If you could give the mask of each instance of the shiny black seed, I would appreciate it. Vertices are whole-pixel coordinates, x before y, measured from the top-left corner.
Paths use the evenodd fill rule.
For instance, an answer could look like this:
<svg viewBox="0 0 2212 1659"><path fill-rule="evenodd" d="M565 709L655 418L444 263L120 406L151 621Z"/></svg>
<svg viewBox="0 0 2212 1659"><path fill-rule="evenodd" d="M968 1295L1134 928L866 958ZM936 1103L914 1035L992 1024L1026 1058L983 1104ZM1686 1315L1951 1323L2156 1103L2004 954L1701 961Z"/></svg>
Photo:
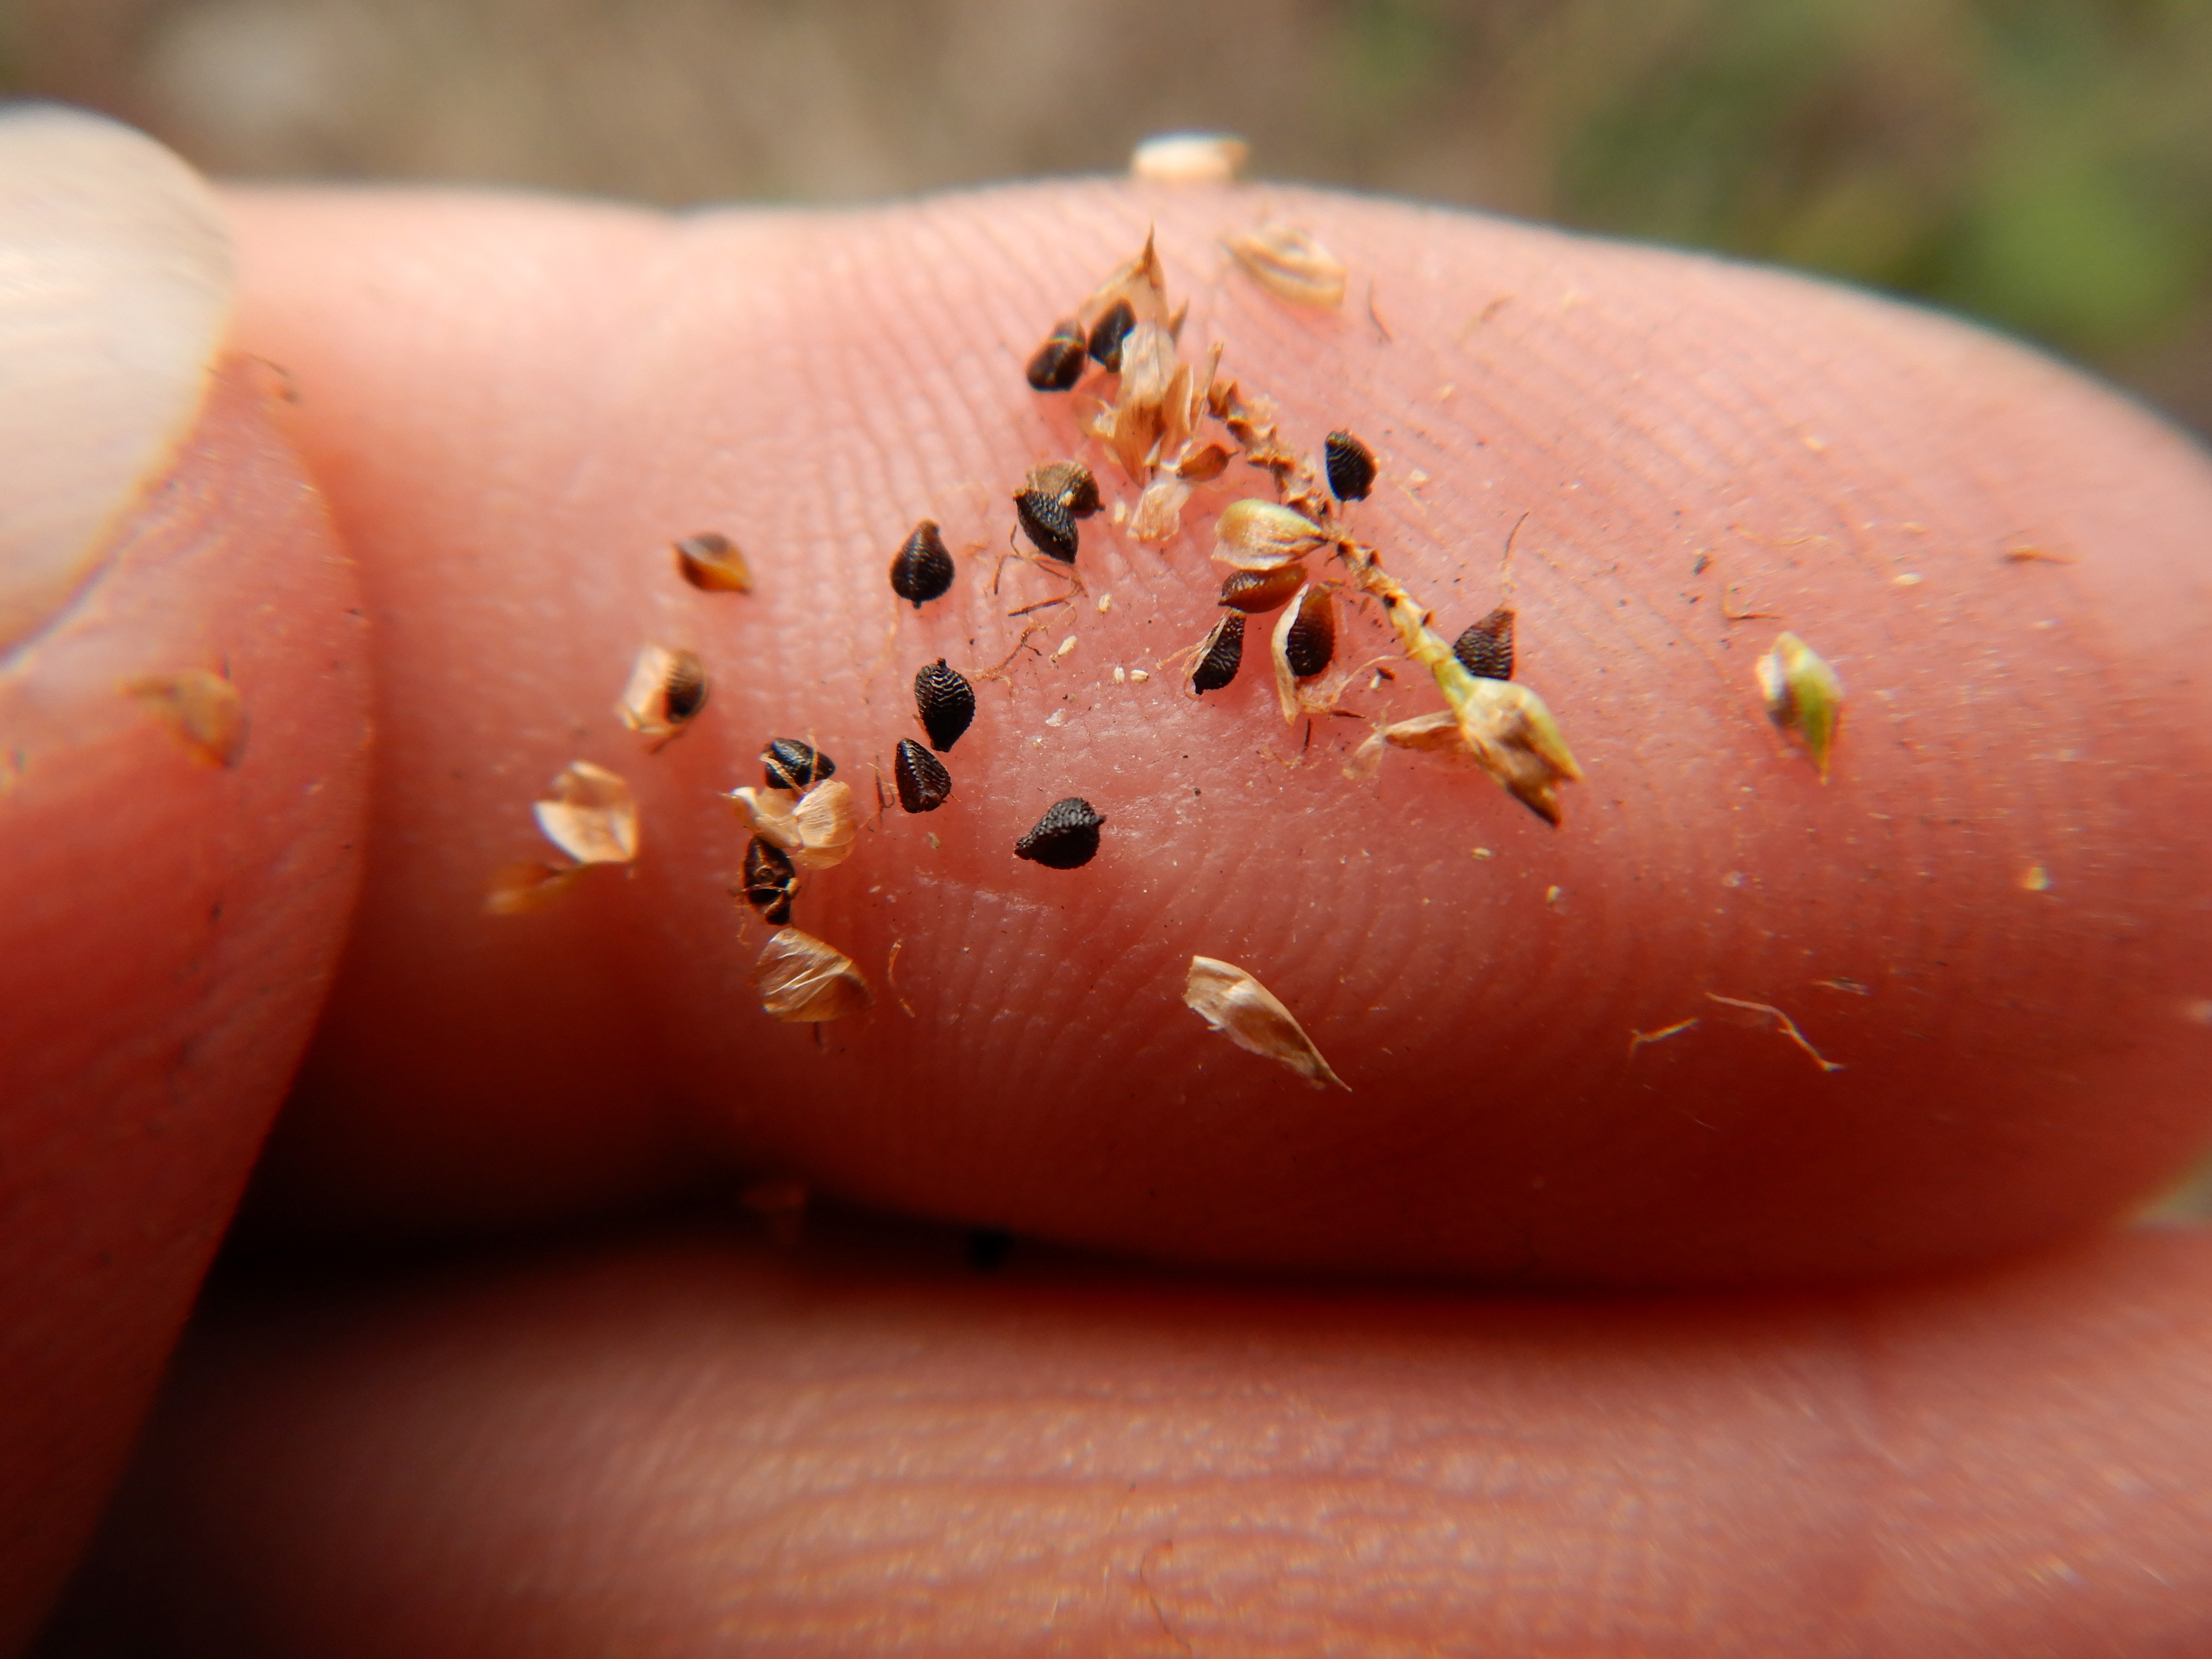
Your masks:
<svg viewBox="0 0 2212 1659"><path fill-rule="evenodd" d="M890 566L890 580L894 592L920 610L925 602L942 596L951 588L956 568L935 522L926 519L918 522L899 549Z"/></svg>
<svg viewBox="0 0 2212 1659"><path fill-rule="evenodd" d="M900 805L909 814L935 811L950 798L954 785L948 769L926 748L910 738L901 738L895 755L894 776Z"/></svg>
<svg viewBox="0 0 2212 1659"><path fill-rule="evenodd" d="M797 738L773 738L761 755L766 784L771 787L803 792L834 776L836 768L830 757Z"/></svg>
<svg viewBox="0 0 2212 1659"><path fill-rule="evenodd" d="M1509 681L1513 673L1515 611L1500 607L1469 626L1455 641L1452 650L1456 659L1471 674L1478 678Z"/></svg>
<svg viewBox="0 0 2212 1659"><path fill-rule="evenodd" d="M1367 445L1349 431L1339 430L1329 433L1325 441L1326 469L1331 490L1340 501L1364 500L1370 493L1376 471L1376 459Z"/></svg>
<svg viewBox="0 0 2212 1659"><path fill-rule="evenodd" d="M1088 351L1091 358L1110 372L1120 371L1122 344L1135 322L1133 309L1127 299L1121 299L1097 320L1089 335Z"/></svg>
<svg viewBox="0 0 2212 1659"><path fill-rule="evenodd" d="M665 713L669 723L678 725L685 724L697 714L707 700L708 687L703 667L695 654L686 652L678 654L667 676L663 688Z"/></svg>
<svg viewBox="0 0 2212 1659"><path fill-rule="evenodd" d="M1073 387L1085 371L1086 340L1079 325L1072 319L1059 323L1030 360L1026 372L1027 381L1035 391L1067 391Z"/></svg>
<svg viewBox="0 0 2212 1659"><path fill-rule="evenodd" d="M1200 694L1224 688L1233 681L1241 665L1245 617L1242 611L1231 611L1223 616L1207 637L1191 674L1190 683L1194 692Z"/></svg>
<svg viewBox="0 0 2212 1659"><path fill-rule="evenodd" d="M1021 528L1041 553L1064 563L1073 565L1079 549L1079 532L1064 499L1034 489L1025 489L1013 497Z"/></svg>
<svg viewBox="0 0 2212 1659"><path fill-rule="evenodd" d="M1333 658L1335 641L1335 625L1333 603L1326 589L1316 588L1302 602L1284 640L1285 656L1293 677L1302 680L1312 678L1326 670Z"/></svg>
<svg viewBox="0 0 2212 1659"><path fill-rule="evenodd" d="M947 753L971 725L976 708L973 688L963 676L949 668L942 657L917 672L913 682L917 713L929 738L932 748Z"/></svg>
<svg viewBox="0 0 2212 1659"><path fill-rule="evenodd" d="M1035 827L1017 842L1014 851L1017 856L1055 869L1073 869L1088 863L1097 852L1100 828L1106 822L1086 800L1071 796L1052 805Z"/></svg>
<svg viewBox="0 0 2212 1659"><path fill-rule="evenodd" d="M794 868L787 855L780 849L756 836L750 840L744 861L743 872L745 898L764 921L779 927L789 923L792 902L798 883Z"/></svg>
<svg viewBox="0 0 2212 1659"><path fill-rule="evenodd" d="M1288 601L1307 580L1304 565L1293 563L1263 571L1234 570L1224 580L1218 603L1250 616L1272 611Z"/></svg>

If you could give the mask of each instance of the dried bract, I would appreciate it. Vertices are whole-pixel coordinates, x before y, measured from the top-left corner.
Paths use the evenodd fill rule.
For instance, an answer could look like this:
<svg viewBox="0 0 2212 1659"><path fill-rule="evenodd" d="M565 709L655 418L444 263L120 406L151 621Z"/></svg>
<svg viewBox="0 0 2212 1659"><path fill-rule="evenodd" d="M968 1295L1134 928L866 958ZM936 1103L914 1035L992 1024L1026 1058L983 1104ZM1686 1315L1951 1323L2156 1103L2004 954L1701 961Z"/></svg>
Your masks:
<svg viewBox="0 0 2212 1659"><path fill-rule="evenodd" d="M771 739L760 756L768 787L802 793L836 775L836 768L832 759L807 743L793 738L779 738Z"/></svg>
<svg viewBox="0 0 2212 1659"><path fill-rule="evenodd" d="M1324 444L1325 465L1330 490L1341 501L1363 500L1370 494L1376 472L1376 460L1371 450L1362 440L1346 429L1329 432Z"/></svg>
<svg viewBox="0 0 2212 1659"><path fill-rule="evenodd" d="M895 593L920 610L926 602L939 598L950 589L955 575L955 566L936 522L925 519L918 522L896 552L890 568L890 581Z"/></svg>
<svg viewBox="0 0 2212 1659"><path fill-rule="evenodd" d="M524 915L543 908L574 884L586 866L580 864L552 865L539 861L528 861L508 866L495 875L486 896L484 909L495 915Z"/></svg>
<svg viewBox="0 0 2212 1659"><path fill-rule="evenodd" d="M1825 781L1828 778L1832 750L1840 723L1844 690L1832 666L1792 632L1778 635L1769 654L1758 659L1755 668L1770 717L1779 728L1796 732Z"/></svg>
<svg viewBox="0 0 2212 1659"><path fill-rule="evenodd" d="M1072 389L1079 380L1085 368L1086 337L1080 325L1073 318L1059 322L1030 360L1026 368L1026 380L1034 390L1063 392Z"/></svg>
<svg viewBox="0 0 2212 1659"><path fill-rule="evenodd" d="M1201 483L1212 481L1224 472L1231 457L1230 448L1215 441L1193 449L1176 462L1175 471L1177 477L1192 483Z"/></svg>
<svg viewBox="0 0 2212 1659"><path fill-rule="evenodd" d="M836 949L795 927L784 927L771 937L754 967L753 981L765 1012L786 1023L825 1023L864 1012L873 1003L870 987L852 960Z"/></svg>
<svg viewBox="0 0 2212 1659"><path fill-rule="evenodd" d="M1470 674L1483 679L1511 680L1515 653L1514 633L1516 613L1509 608L1497 608L1464 630L1452 646L1454 656Z"/></svg>
<svg viewBox="0 0 2212 1659"><path fill-rule="evenodd" d="M918 671L913 681L917 714L929 738L931 746L940 752L949 752L972 722L975 711L975 697L969 682L940 658Z"/></svg>
<svg viewBox="0 0 2212 1659"><path fill-rule="evenodd" d="M709 683L698 654L688 649L672 651L653 644L641 650L616 710L626 727L647 738L655 750L680 733L706 703Z"/></svg>
<svg viewBox="0 0 2212 1659"><path fill-rule="evenodd" d="M1086 347L1091 358L1110 372L1118 372L1121 367L1121 353L1124 342L1137 321L1133 307L1127 298L1116 299L1091 326Z"/></svg>
<svg viewBox="0 0 2212 1659"><path fill-rule="evenodd" d="M1191 485L1175 472L1163 472L1152 478L1143 489L1131 522L1131 532L1140 543L1158 543L1168 539L1180 529L1182 513L1191 495Z"/></svg>
<svg viewBox="0 0 2212 1659"><path fill-rule="evenodd" d="M1242 267L1271 294L1290 301L1319 307L1338 307L1343 302L1346 283L1346 267L1309 233L1297 227L1278 222L1262 226L1258 231L1228 239L1225 245Z"/></svg>
<svg viewBox="0 0 2212 1659"><path fill-rule="evenodd" d="M753 585L749 567L741 551L725 536L716 532L705 532L680 539L673 544L678 574L692 586L708 592L750 592Z"/></svg>
<svg viewBox="0 0 2212 1659"><path fill-rule="evenodd" d="M1132 155L1131 172L1135 178L1158 185L1233 184L1250 150L1245 140L1231 135L1188 132L1164 134L1139 142Z"/></svg>
<svg viewBox="0 0 2212 1659"><path fill-rule="evenodd" d="M767 922L779 927L789 922L793 900L798 888L798 878L789 856L778 847L756 836L750 841L743 864L744 893L748 902Z"/></svg>
<svg viewBox="0 0 2212 1659"><path fill-rule="evenodd" d="M144 677L129 681L124 688L126 693L143 701L163 718L196 755L210 763L225 768L235 766L243 755L248 723L238 688L228 678L206 670L193 668L170 674Z"/></svg>
<svg viewBox="0 0 2212 1659"><path fill-rule="evenodd" d="M1241 665L1245 623L1243 613L1232 611L1219 619L1202 646L1189 680L1194 696L1224 688L1233 681Z"/></svg>
<svg viewBox="0 0 2212 1659"><path fill-rule="evenodd" d="M1285 1066L1317 1090L1332 1084L1350 1092L1349 1085L1334 1073L1289 1010L1248 971L1224 960L1193 956L1185 991L1186 1006L1239 1047Z"/></svg>
<svg viewBox="0 0 2212 1659"><path fill-rule="evenodd" d="M800 844L792 851L794 860L800 867L810 869L829 868L844 861L852 853L859 829L848 785L841 781L817 785L800 798L792 812Z"/></svg>
<svg viewBox="0 0 2212 1659"><path fill-rule="evenodd" d="M1216 524L1217 542L1212 556L1215 561L1246 570L1270 570L1300 561L1331 543L1332 538L1316 524L1290 507L1254 498L1235 501L1222 512Z"/></svg>
<svg viewBox="0 0 2212 1659"><path fill-rule="evenodd" d="M635 797L623 778L605 769L581 760L573 763L553 780L557 799L536 802L533 810L541 831L550 842L580 865L629 863L638 855L639 821Z"/></svg>
<svg viewBox="0 0 2212 1659"><path fill-rule="evenodd" d="M1267 614L1287 602L1307 580L1304 565L1292 563L1266 570L1234 570L1223 580L1218 604L1249 615Z"/></svg>
<svg viewBox="0 0 2212 1659"><path fill-rule="evenodd" d="M949 770L926 747L910 738L900 738L895 753L894 778L901 806L908 814L933 811L945 804L952 793L953 782Z"/></svg>
<svg viewBox="0 0 2212 1659"><path fill-rule="evenodd" d="M797 797L789 791L740 787L727 796L738 819L752 836L787 853L798 851L804 841L795 814Z"/></svg>
<svg viewBox="0 0 2212 1659"><path fill-rule="evenodd" d="M1062 871L1079 867L1090 862L1098 849L1100 829L1106 821L1086 800L1071 796L1052 805L1035 827L1018 842L1014 849L1017 857Z"/></svg>

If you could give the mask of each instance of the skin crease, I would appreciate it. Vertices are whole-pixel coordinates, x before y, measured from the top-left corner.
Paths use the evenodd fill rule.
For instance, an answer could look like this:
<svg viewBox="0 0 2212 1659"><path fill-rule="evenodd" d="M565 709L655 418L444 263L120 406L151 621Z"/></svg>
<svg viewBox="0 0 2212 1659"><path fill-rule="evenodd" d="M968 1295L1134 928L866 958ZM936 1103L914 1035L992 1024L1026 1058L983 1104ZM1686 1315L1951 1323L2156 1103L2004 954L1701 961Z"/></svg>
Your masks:
<svg viewBox="0 0 2212 1659"><path fill-rule="evenodd" d="M478 1227L642 1200L724 1169L792 1174L866 1202L1176 1260L1564 1282L1675 1284L1855 1276L2010 1250L2106 1219L2166 1177L2204 1138L2212 968L2201 827L2212 800L2206 680L2186 645L2212 617L2199 550L2212 473L2185 440L2037 357L1953 324L1784 276L1482 221L1302 192L1097 185L1009 191L855 216L723 213L677 222L610 210L398 195L235 197L245 279L240 338L298 378L304 443L368 573L386 740L368 893L338 994L258 1188L264 1220L373 1232ZM952 755L949 807L870 823L851 862L809 880L795 921L854 956L878 990L874 1011L814 1036L757 1014L746 975L767 931L732 902L744 840L720 800L769 735L813 733L871 811L921 661L995 665L1054 577L1018 563L988 592L1024 465L1081 449L1074 400L1030 393L1020 363L1152 222L1197 344L1223 339L1225 371L1278 399L1294 443L1347 423L1376 446L1383 481L1351 520L1454 632L1510 593L1498 550L1524 513L1509 574L1523 680L1547 698L1586 773L1554 832L1477 774L1398 754L1373 784L1340 775L1365 720L1283 726L1257 650L1236 687L1194 704L1170 663L1212 621L1211 515L1253 482L1237 468L1164 550L1090 521L1080 564L1091 596L1045 624ZM550 912L515 921L480 913L491 872L542 852L527 808L577 757L615 768L638 788L647 848L632 878L602 871ZM1211 1034L1179 1002L1193 952L1243 963L1286 1001L1355 1094L1321 1094ZM1786 625L1836 664L1850 697L1830 782L1764 718L1751 664ZM1309 225L1354 271L1342 314L1286 306L1236 272L1213 239L1274 211ZM695 731L650 759L608 708L647 641L699 649L715 685ZM1076 873L1018 863L1008 849L1052 799L1082 793L1109 817L1099 859ZM926 514L962 559L954 592L918 616L888 590L890 554ZM757 593L702 596L674 579L668 541L710 527L749 550ZM1413 672L1341 699L1363 718L1418 714L1438 701ZM1783 1007L1838 1072L1711 994ZM1346 665L1389 650L1378 620L1349 617ZM1134 491L1091 449L1109 501ZM1630 1034L1698 1024L1632 1053Z"/></svg>
<svg viewBox="0 0 2212 1659"><path fill-rule="evenodd" d="M520 1249L473 1270L403 1265L353 1287L281 1234L507 1226L643 1199L718 1168L801 1167L851 1191L989 1217L993 1188L1067 1235L1193 1255L1310 1261L1364 1213L1401 1270L1479 1264L1471 1097L1496 1146L1565 1133L1557 1102L1454 1074L1448 1112L1394 1094L1391 1043L1297 961L1348 957L1392 914L1554 860L1512 890L1533 927L1604 923L1598 942L1509 961L1530 1035L1556 1069L1626 1037L1541 1012L1621 989L1620 1024L1666 1023L1717 927L1735 963L1882 925L2002 953L1961 958L1977 988L2043 987L2041 1041L2085 1055L2100 1000L2154 1013L2199 878L2175 854L2200 785L2182 553L2207 498L2203 461L2172 435L2045 365L1928 319L1751 272L1402 210L1273 192L1341 252L1395 250L1377 306L1405 350L1472 324L1515 249L1586 297L1546 313L1486 389L1440 345L1365 427L1384 453L1376 518L1413 514L1395 489L1416 466L1435 539L1389 553L1449 589L1443 549L1484 549L1449 625L1497 597L1487 558L1526 500L1492 510L1471 478L1510 433L1548 482L1546 519L1598 489L1691 471L1708 481L1605 538L1572 514L1516 544L1526 678L1552 702L1591 776L1546 831L1481 779L1395 757L1376 802L1327 769L1208 763L1285 793L1185 835L1269 836L1235 902L1182 889L1115 833L1168 820L1097 704L1051 729L1038 686L1196 638L1208 610L1203 540L1161 559L1085 531L1092 592L1113 588L1055 678L989 689L975 730L949 758L963 792L928 825L982 896L953 903L917 878L898 888L902 926L928 902L1030 1000L993 1026L1035 1063L894 1097L851 1088L857 1042L908 1044L884 1062L973 1065L972 1046L903 1036L866 887L902 867L873 845L801 897L800 921L854 945L880 1000L819 1053L805 1035L748 1023L741 969L761 932L707 887L739 845L706 792L792 710L855 775L895 736L910 669L992 616L967 572L945 616L901 618L896 663L821 645L891 625L875 585L910 516L935 510L958 547L960 478L993 488L1066 428L1003 400L1032 333L1158 214L1179 290L1209 282L1219 198L1136 198L1102 185L933 204L913 217L755 218L693 233L606 210L372 196L237 200L248 280L247 343L284 363L301 391L301 441L365 564L383 743L371 885L308 1085L261 1188L262 1238L291 1286L234 1277L189 1352L101 1551L46 1650L142 1608L141 1651L695 1652L743 1645L1034 1650L2181 1654L2205 1646L2203 1492L2212 1485L2203 1237L2131 1234L2048 1260L1874 1289L1644 1303L1496 1301L1465 1293L1273 1289L1038 1261L1021 1245L1003 1282L916 1260L933 1247L879 1235L764 1260L738 1232ZM2021 1060L1939 1107L1863 1104L1850 1150L1890 1196L1876 1218L1903 1260L2079 1220L2171 1167L2190 1137L2173 1057L2185 1021L2131 1029L2050 1100ZM1677 1162L1657 1133L1623 1148L1595 1106L1548 1243L1640 1278L1638 1249L1732 1229L1773 1253L1775 1275L1845 1237L1806 1088L1832 1081L1771 1032L1705 1019L1736 1080L1699 1115L1742 1132L1781 1091L1797 1134L1737 1164ZM1826 581L1790 528L1745 519L1836 462L1847 428L1867 517L1941 529L1948 563L1874 581L1814 641L1854 693L1836 781L1826 789L1745 705L1745 659L1777 622L1722 652L1723 672L1666 678L1664 598L1709 544L1756 610ZM1661 873L1714 852L1714 905L1761 898L1808 854L1734 827L1741 814L1635 820L1661 839L1634 863L1607 775L1753 780L1793 813L1956 775L2014 812L1912 861L1946 905L1884 910L1856 890L1760 921L1722 908L1702 935ZM1139 898L1245 951L1359 1092L1307 1096L1176 1006L1091 969ZM526 803L578 752L635 778L647 800L647 857L634 882L596 878L550 914L495 928L474 915L491 868L535 851ZM1107 1168L1037 1119L1037 1070L1060 1066L1056 1112L1173 1054L1205 1110L1157 1115L1116 1154L1210 1194L1164 1232L1156 1208L1096 1224ZM1961 696L1943 619L2019 616L2101 641L2097 694ZM607 709L646 624L692 623L719 678L699 729L648 763L623 746ZM1194 328L1233 305L1241 371L1317 435L1342 408L1328 357L1237 277L1194 307ZM1042 735L1110 781L1109 849L1089 872L1024 867L974 848L1003 847L1060 788ZM2004 825L2126 805L2099 866L2036 895L2014 882ZM665 537L724 515L764 575L750 599L652 586ZM1147 705L1138 735L1220 736L1289 754L1262 688ZM2019 905L2166 889L2118 967ZM1410 970L1400 1024L1462 1062L1492 981ZM1877 623L1948 695L1902 736L1865 676ZM1337 930L1285 967L1267 940L1312 941L1301 864L1379 822L1394 831L1332 879ZM1769 563L1721 541L1709 522L1621 574L1589 568L1684 505L1779 542ZM2102 793L2057 788L2033 730L2079 720L2097 739L2080 754L2137 757ZM1650 373L1690 406L1620 415L1604 354L1696 350ZM1787 1000L1853 1079L1878 1062L1881 1023ZM910 326L885 270L965 317L978 289L1005 284L979 333ZM1996 1042L2014 1013L1936 1000L1946 1042ZM1956 550L2028 535L2078 559L1984 568ZM922 1017L945 1012L948 980L901 956L900 987ZM1112 880L1119 908L1050 911L1054 881ZM1054 976L1012 955L1079 931L1081 970ZM1588 1207L1643 1158L1648 1196L1620 1217ZM1665 313L1569 350L1609 305ZM747 331L716 351L678 298ZM1936 1182L1960 1217L1932 1220L1905 1200ZM2006 611L2017 578L2075 603ZM1333 1158L1324 1203L1283 1172ZM1631 440L1657 432L1688 459L1674 472ZM895 812L882 832L912 860L927 846ZM1462 946L1440 925L1419 937L1447 967Z"/></svg>
<svg viewBox="0 0 2212 1659"><path fill-rule="evenodd" d="M6 735L0 819L0 1653L21 1645L94 1527L327 992L356 884L368 788L367 660L353 574L287 436L282 388L263 365L233 362L216 380L191 434L122 521L99 573L54 620L0 664L0 732ZM190 668L228 672L250 724L234 766L210 764L123 686Z"/></svg>

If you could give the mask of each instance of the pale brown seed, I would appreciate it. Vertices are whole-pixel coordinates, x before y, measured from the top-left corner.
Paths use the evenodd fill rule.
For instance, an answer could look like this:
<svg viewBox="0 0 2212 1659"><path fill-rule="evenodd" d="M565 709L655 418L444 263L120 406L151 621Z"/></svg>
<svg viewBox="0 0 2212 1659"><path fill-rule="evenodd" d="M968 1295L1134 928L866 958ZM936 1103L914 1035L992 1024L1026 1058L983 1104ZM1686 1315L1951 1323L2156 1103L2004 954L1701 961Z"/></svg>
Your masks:
<svg viewBox="0 0 2212 1659"><path fill-rule="evenodd" d="M753 586L752 575L742 551L720 532L705 532L678 540L674 544L678 573L693 587L709 592L750 592Z"/></svg>
<svg viewBox="0 0 2212 1659"><path fill-rule="evenodd" d="M1233 570L1224 580L1218 601L1221 605L1250 615L1266 614L1285 604L1307 580L1304 565L1293 563L1267 570Z"/></svg>

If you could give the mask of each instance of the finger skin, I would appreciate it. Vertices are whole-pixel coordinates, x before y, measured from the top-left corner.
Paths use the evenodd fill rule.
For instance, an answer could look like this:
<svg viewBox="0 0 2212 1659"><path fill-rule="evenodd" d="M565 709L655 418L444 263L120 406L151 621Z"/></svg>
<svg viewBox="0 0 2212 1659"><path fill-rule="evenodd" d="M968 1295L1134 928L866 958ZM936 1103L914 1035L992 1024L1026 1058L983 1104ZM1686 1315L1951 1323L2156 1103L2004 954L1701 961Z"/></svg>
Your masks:
<svg viewBox="0 0 2212 1659"><path fill-rule="evenodd" d="M1952 323L1767 271L1322 193L1151 191L1108 184L1008 191L867 214L651 216L475 198L241 196L246 334L307 388L307 442L369 581L387 738L364 925L264 1191L272 1215L365 1228L478 1225L630 1198L716 1165L793 1172L866 1201L1164 1256L1554 1280L1672 1283L1864 1274L2004 1251L2103 1220L2168 1175L2205 1136L2212 720L2197 641L2212 616L2200 554L2212 472L2185 440L2045 361ZM1295 444L1349 424L1381 451L1384 483L1352 520L1452 631L1498 603L1508 532L1522 666L1586 770L1554 832L1474 773L1399 755L1368 785L1340 775L1364 720L1281 724L1263 670L1195 704L1167 660L1211 626L1210 503L1164 551L1092 520L1082 568L1114 609L1058 611L1006 681L988 684L945 811L870 826L858 858L809 882L796 921L854 956L877 989L874 1011L813 1036L759 1015L746 976L766 931L732 900L744 842L714 792L751 781L763 738L812 732L860 788L914 725L906 684L926 659L988 668L1056 583L1019 564L988 592L1023 468L1084 447L1073 402L1027 391L1024 357L1153 222L1192 340L1225 343L1224 371L1278 399ZM519 923L479 913L489 873L537 850L528 803L580 755L629 775L644 806L640 865ZM1180 1003L1193 953L1243 963L1289 1005L1355 1093L1320 1093L1209 1033ZM1752 662L1786 626L1838 665L1850 701L1829 781L1765 717ZM1342 314L1286 307L1238 275L1215 240L1270 211L1308 224L1355 272ZM696 731L648 759L609 706L647 640L700 649L715 684ZM1108 815L1103 853L1080 872L1017 862L1009 849L1050 801L1079 793ZM889 556L925 514L962 555L953 595L917 616L887 588ZM709 526L735 536L761 573L754 595L702 596L675 580L667 542ZM1344 707L1396 719L1437 706L1411 672ZM1840 1071L1826 1072L1765 1016L1711 998L1778 1006ZM1346 661L1391 648L1377 619L1352 618ZM1133 494L1092 447L1109 499Z"/></svg>
<svg viewBox="0 0 2212 1659"><path fill-rule="evenodd" d="M1550 1304L1193 1288L1038 1263L983 1281L917 1246L775 1261L725 1237L667 1239L359 1288L270 1290L222 1304L197 1336L76 1603L76 1629L155 1632L145 1653L303 1654L1132 1653L2041 1655L2051 1659L2198 1652L2212 1636L2212 1239L2138 1233L2037 1262L1920 1287L1814 1296Z"/></svg>
<svg viewBox="0 0 2212 1659"><path fill-rule="evenodd" d="M234 362L216 376L191 437L121 526L100 574L43 631L0 665L0 1652L13 1652L34 1626L104 1502L329 987L357 878L368 790L367 667L351 571L282 425L277 384L263 366ZM228 672L249 722L235 765L210 764L125 688L132 680L191 669Z"/></svg>

